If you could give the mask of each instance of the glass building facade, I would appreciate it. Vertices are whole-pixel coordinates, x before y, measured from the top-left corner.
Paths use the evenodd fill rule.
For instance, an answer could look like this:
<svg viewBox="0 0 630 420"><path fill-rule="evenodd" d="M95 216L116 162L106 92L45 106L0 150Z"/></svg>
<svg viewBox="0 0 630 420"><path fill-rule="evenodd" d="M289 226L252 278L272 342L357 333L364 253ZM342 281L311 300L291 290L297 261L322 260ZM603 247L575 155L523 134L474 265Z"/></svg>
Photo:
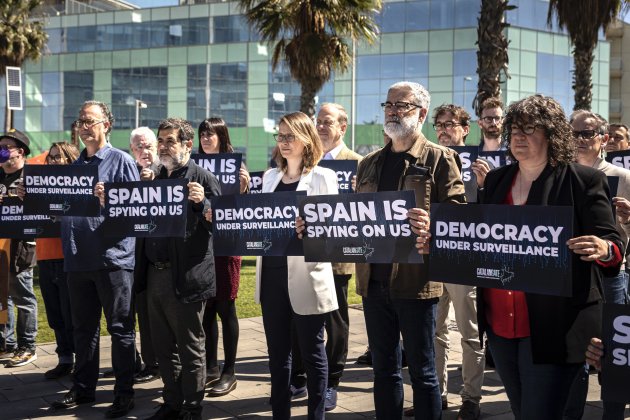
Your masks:
<svg viewBox="0 0 630 420"><path fill-rule="evenodd" d="M25 109L14 113L14 127L24 130L32 137L33 149L46 149L51 142L69 138L69 128L84 100L95 98L110 103L116 119L111 143L127 149L129 130L135 126L135 99L148 103L148 108L141 110L140 123L155 129L159 120L168 116L186 117L195 127L207 116L220 116L227 121L234 145L244 151L248 166L254 170L265 169L274 141L269 131L282 114L299 109L300 86L292 80L285 65L281 64L273 72L270 63L272 47L259 44L258 36L243 19L235 2L219 3L56 16L47 20L49 53L38 62L27 62L24 67ZM425 0L387 1L377 19L382 33L374 45L358 44L355 77L356 88L354 140L359 152L365 146L382 144L381 125L384 117L380 106L390 85L401 80L418 81L428 88L432 96L431 108L446 103L464 104L472 115L471 103L477 88L476 30L480 0ZM548 0L511 0L518 8L507 13L511 78L503 86L503 100L507 103L538 92L553 96L570 112L573 105L571 49L567 35L546 25ZM608 116L610 46L603 38L597 47L593 73L593 110ZM335 74L318 95L318 102L339 102L352 112L352 74ZM436 139L431 124L425 124L424 131L429 139ZM479 133L474 123L469 143L478 141ZM350 129L345 140L349 144L352 134ZM0 105L4 106L5 95L1 94Z"/></svg>

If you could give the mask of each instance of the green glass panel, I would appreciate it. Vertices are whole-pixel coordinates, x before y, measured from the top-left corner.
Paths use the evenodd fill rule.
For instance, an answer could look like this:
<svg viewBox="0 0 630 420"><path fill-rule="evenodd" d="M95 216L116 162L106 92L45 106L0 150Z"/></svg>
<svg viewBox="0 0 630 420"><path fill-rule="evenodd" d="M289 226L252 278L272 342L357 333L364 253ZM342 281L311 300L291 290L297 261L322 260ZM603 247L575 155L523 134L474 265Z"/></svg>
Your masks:
<svg viewBox="0 0 630 420"><path fill-rule="evenodd" d="M428 32L410 32L404 34L405 38L405 52L426 52L428 49L429 39Z"/></svg>
<svg viewBox="0 0 630 420"><path fill-rule="evenodd" d="M437 76L433 77L429 77L429 83L428 90L431 92L432 100L433 101L434 92L451 92L453 88L453 78L449 76L443 77L445 76Z"/></svg>
<svg viewBox="0 0 630 420"><path fill-rule="evenodd" d="M130 50L124 51L114 51L112 57L112 68L126 68L130 67Z"/></svg>
<svg viewBox="0 0 630 420"><path fill-rule="evenodd" d="M112 52L96 52L94 55L94 69L112 69Z"/></svg>
<svg viewBox="0 0 630 420"><path fill-rule="evenodd" d="M234 43L232 44L228 44L227 49L227 62L247 61L247 43Z"/></svg>
<svg viewBox="0 0 630 420"><path fill-rule="evenodd" d="M94 70L94 91L102 91L111 90L111 86L112 78L111 70Z"/></svg>
<svg viewBox="0 0 630 420"><path fill-rule="evenodd" d="M536 78L534 77L521 77L520 82L520 90L523 92L534 92L537 90L536 83Z"/></svg>
<svg viewBox="0 0 630 420"><path fill-rule="evenodd" d="M209 46L208 55L208 61L214 63L223 63L227 62L227 44L216 44Z"/></svg>
<svg viewBox="0 0 630 420"><path fill-rule="evenodd" d="M187 66L170 66L168 70L168 85L169 89L174 88L187 88ZM185 89L180 89L183 90L185 93Z"/></svg>
<svg viewBox="0 0 630 420"><path fill-rule="evenodd" d="M59 55L50 55L42 58L42 71L47 72L54 72L59 71Z"/></svg>
<svg viewBox="0 0 630 420"><path fill-rule="evenodd" d="M169 100L167 108L167 112L169 116L175 117L186 118L187 108L187 101L181 101L179 102L171 101L169 97Z"/></svg>
<svg viewBox="0 0 630 420"><path fill-rule="evenodd" d="M509 28L507 31L507 37L509 41L509 49L520 49L521 39L521 32L519 29L515 28ZM474 39L476 40L477 38L476 33Z"/></svg>
<svg viewBox="0 0 630 420"><path fill-rule="evenodd" d="M166 66L168 57L168 48L156 48L149 50L149 66Z"/></svg>
<svg viewBox="0 0 630 420"><path fill-rule="evenodd" d="M170 103L170 101L177 102L186 101L187 97L187 93L186 89L183 89L179 87L175 88L173 88L169 87L168 92L168 99Z"/></svg>
<svg viewBox="0 0 630 420"><path fill-rule="evenodd" d="M248 123L247 123L249 127L263 127L263 119L267 117L268 105L268 99L249 99L248 102Z"/></svg>
<svg viewBox="0 0 630 420"><path fill-rule="evenodd" d="M361 41L357 42L357 55L368 55L379 54L380 52L380 44L379 40L377 40L372 44L370 44L365 41Z"/></svg>
<svg viewBox="0 0 630 420"><path fill-rule="evenodd" d="M149 51L151 50L145 49L141 49L139 50L132 50L132 58L131 67L149 67Z"/></svg>
<svg viewBox="0 0 630 420"><path fill-rule="evenodd" d="M267 62L248 62L248 83L256 84L261 83L267 83L268 77L269 66Z"/></svg>
<svg viewBox="0 0 630 420"><path fill-rule="evenodd" d="M76 70L76 54L63 54L62 56L61 54L60 67L60 71L72 71Z"/></svg>
<svg viewBox="0 0 630 420"><path fill-rule="evenodd" d="M453 48L454 39L454 35L452 30L434 30L429 32L429 51L451 51Z"/></svg>
<svg viewBox="0 0 630 420"><path fill-rule="evenodd" d="M352 85L351 81L336 81L334 85L334 93L337 98L337 96L346 95L351 95L352 93Z"/></svg>
<svg viewBox="0 0 630 420"><path fill-rule="evenodd" d="M76 55L76 70L92 70L94 67L94 53L80 53Z"/></svg>
<svg viewBox="0 0 630 420"><path fill-rule="evenodd" d="M26 107L25 110L25 131L28 132L31 137L32 142L33 141L31 132L36 132L41 130L41 114L44 109L40 107Z"/></svg>
<svg viewBox="0 0 630 420"><path fill-rule="evenodd" d="M381 35L381 54L396 53L400 53L404 52L404 34L400 33L395 33L393 34L385 34Z"/></svg>
<svg viewBox="0 0 630 420"><path fill-rule="evenodd" d="M563 35L553 34L553 41L554 44L553 49L553 53L556 55L569 56L571 52L570 42L568 37Z"/></svg>
<svg viewBox="0 0 630 420"><path fill-rule="evenodd" d="M536 77L537 65L536 53L527 51L521 51L520 68L520 75L527 76Z"/></svg>
<svg viewBox="0 0 630 420"><path fill-rule="evenodd" d="M188 56L186 64L204 64L208 62L207 55L207 50L208 50L206 46L192 46L187 48L187 54Z"/></svg>
<svg viewBox="0 0 630 420"><path fill-rule="evenodd" d="M528 30L521 30L521 45L520 47L522 50L535 51L537 50L537 32Z"/></svg>
<svg viewBox="0 0 630 420"><path fill-rule="evenodd" d="M170 18L173 19L188 19L189 17L189 9L186 5L182 7L171 7L170 10Z"/></svg>
<svg viewBox="0 0 630 420"><path fill-rule="evenodd" d="M537 38L538 52L553 54L553 35L549 33L543 32L537 32Z"/></svg>
<svg viewBox="0 0 630 420"><path fill-rule="evenodd" d="M96 15L98 25L113 24L114 22L114 13L112 12L101 12Z"/></svg>
<svg viewBox="0 0 630 420"><path fill-rule="evenodd" d="M95 90L94 93L94 99L98 101L104 102L110 104L111 102L111 89L107 90L99 91Z"/></svg>
<svg viewBox="0 0 630 420"><path fill-rule="evenodd" d="M476 29L466 28L468 29L454 29L454 49L458 50L461 49L476 49L477 47L475 44L477 37Z"/></svg>
<svg viewBox="0 0 630 420"><path fill-rule="evenodd" d="M429 55L429 75L433 76L437 76L452 75L453 71L453 59L452 52L434 52Z"/></svg>
<svg viewBox="0 0 630 420"><path fill-rule="evenodd" d="M169 8L163 7L159 8L155 8L151 9L151 19L152 21L163 20L168 20L170 17Z"/></svg>
<svg viewBox="0 0 630 420"><path fill-rule="evenodd" d="M261 61L268 62L269 56L272 52L271 48L265 44L261 44L253 42L248 44L248 51L249 49L248 57L250 62L255 61Z"/></svg>
<svg viewBox="0 0 630 420"><path fill-rule="evenodd" d="M248 98L253 99L264 99L268 97L268 85L266 84L253 84L248 86Z"/></svg>
<svg viewBox="0 0 630 420"><path fill-rule="evenodd" d="M168 65L183 65L187 64L187 47L173 47L168 49Z"/></svg>

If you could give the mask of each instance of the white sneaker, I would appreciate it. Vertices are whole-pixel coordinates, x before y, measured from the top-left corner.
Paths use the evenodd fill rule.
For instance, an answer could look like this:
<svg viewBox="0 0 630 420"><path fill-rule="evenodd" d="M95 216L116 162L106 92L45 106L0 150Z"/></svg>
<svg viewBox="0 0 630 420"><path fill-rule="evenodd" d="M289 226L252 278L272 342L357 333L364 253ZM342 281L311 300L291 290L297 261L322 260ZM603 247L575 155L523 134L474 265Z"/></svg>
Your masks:
<svg viewBox="0 0 630 420"><path fill-rule="evenodd" d="M5 367L18 367L23 366L37 360L37 356L36 352L31 350L22 348L15 352L12 358L6 363Z"/></svg>

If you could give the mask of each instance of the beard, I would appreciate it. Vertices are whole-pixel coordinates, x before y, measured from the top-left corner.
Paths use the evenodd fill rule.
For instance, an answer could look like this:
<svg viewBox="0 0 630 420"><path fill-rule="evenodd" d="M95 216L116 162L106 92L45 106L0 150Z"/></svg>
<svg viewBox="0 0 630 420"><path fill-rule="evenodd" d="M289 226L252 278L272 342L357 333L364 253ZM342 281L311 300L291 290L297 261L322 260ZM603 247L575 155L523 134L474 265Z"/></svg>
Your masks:
<svg viewBox="0 0 630 420"><path fill-rule="evenodd" d="M500 139L501 135L501 131L497 128L492 131L484 130L486 129L481 129L481 133L484 138L493 139L493 140Z"/></svg>
<svg viewBox="0 0 630 420"><path fill-rule="evenodd" d="M385 133L393 140L405 138L409 137L417 130L420 123L418 119L415 115L409 115L411 116L401 118L397 116L393 116L388 118L384 124L383 128Z"/></svg>
<svg viewBox="0 0 630 420"><path fill-rule="evenodd" d="M182 152L173 156L166 154L160 156L160 162L163 166L167 168L168 171L172 171L179 168L183 166L185 160L186 154L183 150Z"/></svg>

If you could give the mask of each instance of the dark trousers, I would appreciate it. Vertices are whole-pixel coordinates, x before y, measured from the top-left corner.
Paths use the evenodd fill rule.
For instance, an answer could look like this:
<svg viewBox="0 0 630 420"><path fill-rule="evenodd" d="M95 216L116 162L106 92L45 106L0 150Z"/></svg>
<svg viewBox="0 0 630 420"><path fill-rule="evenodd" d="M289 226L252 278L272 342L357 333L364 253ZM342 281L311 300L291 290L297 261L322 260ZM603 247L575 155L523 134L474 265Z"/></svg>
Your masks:
<svg viewBox="0 0 630 420"><path fill-rule="evenodd" d="M327 339L325 348L328 362L328 387L338 387L341 378L344 370L348 352L349 326L349 318L347 297L348 291L348 283L352 275L334 275L335 285L339 309L325 314L326 318L325 327ZM303 387L306 383L306 373L303 366L299 350L299 344L294 333L293 346L293 351L292 376L291 383L296 387ZM295 325L293 330L295 333Z"/></svg>
<svg viewBox="0 0 630 420"><path fill-rule="evenodd" d="M175 409L191 406L200 408L200 404L203 399L206 376L205 355L205 335L202 324L204 314L205 302L182 303L176 297L173 290L172 274L170 269L159 270L149 264L148 277L147 300L154 348L156 352L160 373L164 382L163 397L165 404Z"/></svg>
<svg viewBox="0 0 630 420"><path fill-rule="evenodd" d="M153 346L151 330L149 317L147 297L147 291L145 290L135 294L135 310L137 317L140 337L141 353L141 357L147 368L152 369L157 368L157 360Z"/></svg>
<svg viewBox="0 0 630 420"><path fill-rule="evenodd" d="M389 299L388 294L388 285L370 281L368 296L363 298L364 310L369 346L372 353L374 380L374 398L376 418L380 420L401 419L403 412L403 402L402 357L399 337L402 334L413 392L413 404L415 408L415 419L440 419L442 414L440 389L436 373L434 344L436 311L438 298L426 299Z"/></svg>
<svg viewBox="0 0 630 420"><path fill-rule="evenodd" d="M502 381L516 420L523 419L553 420L562 419L564 409L572 383L583 364L535 364L532 358L531 337L523 338L509 339L497 336L489 328L487 332L488 342L492 352L496 369Z"/></svg>
<svg viewBox="0 0 630 420"><path fill-rule="evenodd" d="M218 366L218 346L219 332L217 318L217 313L221 319L223 335L224 361L223 372L229 374L234 374L239 334L239 324L234 300L222 301L212 299L207 301L203 322L203 327L206 333L206 361L207 369L211 369Z"/></svg>
<svg viewBox="0 0 630 420"><path fill-rule="evenodd" d="M57 346L56 349L60 363L70 364L74 362L74 343L72 318L67 276L63 268L63 259L58 260L44 260L38 261L39 273L39 282L44 303L49 326L54 332Z"/></svg>
<svg viewBox="0 0 630 420"><path fill-rule="evenodd" d="M324 419L325 414L324 408L325 394L327 383L327 362L324 341L325 314L309 315L299 315L294 312L288 294L288 285L287 268L265 268L263 263L261 291L261 302L264 327L268 349L271 380L271 401L274 420L290 419L291 398L290 387L292 356L292 322L297 326L295 330L307 374L308 404L308 420L314 420Z"/></svg>
<svg viewBox="0 0 630 420"><path fill-rule="evenodd" d="M135 362L135 343L134 316L132 308L132 300L133 272L119 269L68 273L68 285L70 297L76 356L74 379L74 386L82 395L93 396L98 378L99 368L99 346L101 310L105 314L107 329L112 339L112 363L116 380L114 392L118 396L133 396L133 378Z"/></svg>

